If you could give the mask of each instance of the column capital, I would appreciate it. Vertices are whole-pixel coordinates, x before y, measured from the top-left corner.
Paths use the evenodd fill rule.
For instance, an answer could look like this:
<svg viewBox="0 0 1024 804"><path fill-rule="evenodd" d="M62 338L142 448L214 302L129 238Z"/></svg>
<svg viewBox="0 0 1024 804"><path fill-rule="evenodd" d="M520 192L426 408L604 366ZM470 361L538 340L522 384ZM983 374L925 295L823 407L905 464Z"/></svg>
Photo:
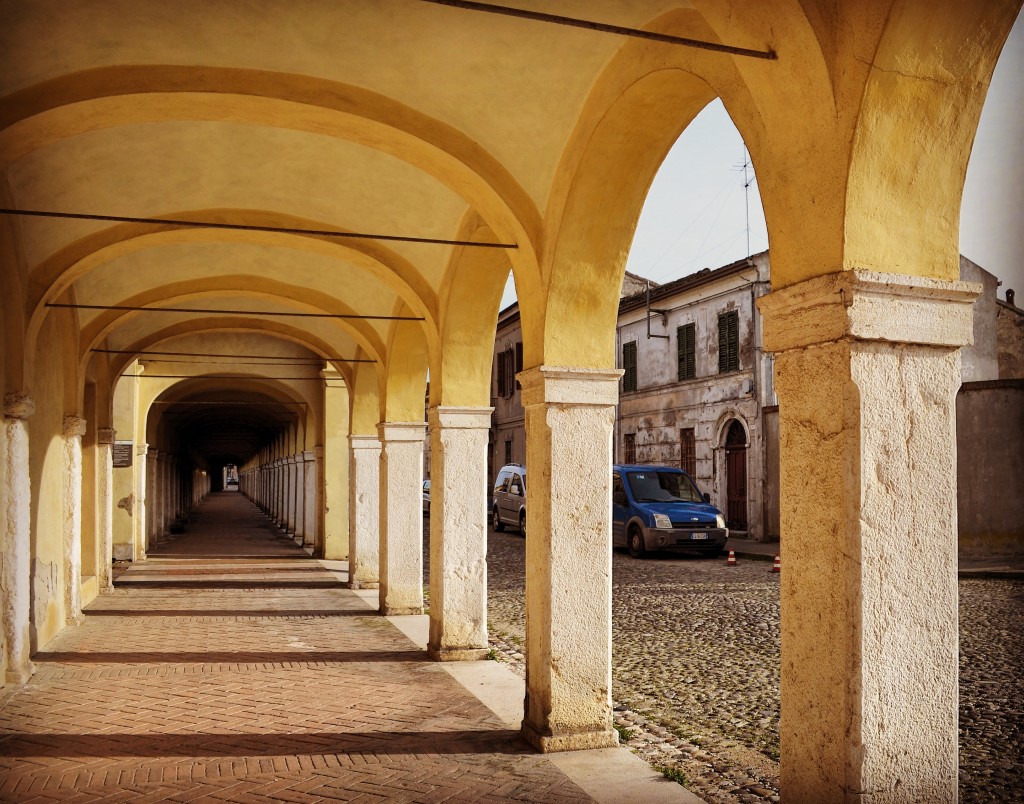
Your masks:
<svg viewBox="0 0 1024 804"><path fill-rule="evenodd" d="M304 462L315 462L316 458L316 452L313 450L306 450L300 453L301 457Z"/></svg>
<svg viewBox="0 0 1024 804"><path fill-rule="evenodd" d="M426 427L425 423L417 422L382 422L377 425L380 442L419 441L424 441Z"/></svg>
<svg viewBox="0 0 1024 804"><path fill-rule="evenodd" d="M379 451L381 448L381 442L377 435L357 434L349 435L349 440L350 448L354 450L360 449L365 450L373 449Z"/></svg>
<svg viewBox="0 0 1024 804"><path fill-rule="evenodd" d="M936 346L953 349L973 343L973 302L983 289L980 284L855 269L817 277L772 292L758 299L757 304L764 318L764 351L780 352L844 340L879 341Z"/></svg>
<svg viewBox="0 0 1024 804"><path fill-rule="evenodd" d="M29 418L35 413L35 404L33 398L28 393L14 392L5 394L4 399L4 416L8 418L20 419L24 420Z"/></svg>
<svg viewBox="0 0 1024 804"><path fill-rule="evenodd" d="M85 419L76 415L66 415L63 420L63 437L66 439L83 437L86 433L87 429L87 423Z"/></svg>
<svg viewBox="0 0 1024 804"><path fill-rule="evenodd" d="M140 456L146 456L155 459L158 452L156 449L150 449L148 444L143 442L136 445L136 454Z"/></svg>
<svg viewBox="0 0 1024 804"><path fill-rule="evenodd" d="M597 369L574 367L558 367L542 365L522 371L516 375L521 385L521 396L524 407L548 403L556 403L576 405L615 405L618 400L618 382L623 372L617 369Z"/></svg>
<svg viewBox="0 0 1024 804"><path fill-rule="evenodd" d="M438 427L450 429L489 429L491 424L491 414L495 408L489 407L451 406L435 406L428 409L428 420L431 428Z"/></svg>
<svg viewBox="0 0 1024 804"><path fill-rule="evenodd" d="M116 439L116 430L111 427L102 427L97 429L97 443L104 445L113 445Z"/></svg>

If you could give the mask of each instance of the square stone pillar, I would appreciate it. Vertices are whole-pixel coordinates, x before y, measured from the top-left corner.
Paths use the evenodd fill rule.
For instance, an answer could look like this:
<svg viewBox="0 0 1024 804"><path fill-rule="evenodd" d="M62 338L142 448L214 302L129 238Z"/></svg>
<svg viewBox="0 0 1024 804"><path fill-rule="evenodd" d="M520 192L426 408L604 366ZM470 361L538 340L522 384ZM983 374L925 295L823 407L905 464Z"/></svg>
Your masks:
<svg viewBox="0 0 1024 804"><path fill-rule="evenodd" d="M294 533L294 465L295 459L293 455L282 458L283 503L282 520L282 528L289 535Z"/></svg>
<svg viewBox="0 0 1024 804"><path fill-rule="evenodd" d="M64 593L65 623L71 625L79 625L83 622L81 585L82 561L82 439L86 432L87 424L84 418L70 414L63 419L63 443L64 469L62 481Z"/></svg>
<svg viewBox="0 0 1024 804"><path fill-rule="evenodd" d="M301 452L291 456L290 468L291 480L291 521L290 533L297 537L302 536L302 530L304 495L303 487L304 479L303 467L304 459Z"/></svg>
<svg viewBox="0 0 1024 804"><path fill-rule="evenodd" d="M139 442L136 446L135 465L136 498L137 504L135 522L133 528L135 540L133 561L145 560L150 536L153 531L153 517L151 507L146 498L151 492L148 483L148 478L156 463L158 450L149 448L148 444Z"/></svg>
<svg viewBox="0 0 1024 804"><path fill-rule="evenodd" d="M543 366L520 372L527 438L526 641L526 704L522 732L528 742L545 752L596 748L617 745L617 735L612 726L611 697L611 487L612 433L620 372Z"/></svg>
<svg viewBox="0 0 1024 804"><path fill-rule="evenodd" d="M958 348L972 340L973 300L981 286L856 270L816 278L771 293L757 302L764 315L764 348L775 353L775 383L780 402L781 530L787 560L781 583L781 786L787 801L956 802L958 766L958 617L957 582L956 395L961 383Z"/></svg>
<svg viewBox="0 0 1024 804"><path fill-rule="evenodd" d="M491 407L433 407L429 412L431 456L430 554L430 625L428 651L433 658L444 661L485 659L488 651L487 617L487 450Z"/></svg>
<svg viewBox="0 0 1024 804"><path fill-rule="evenodd" d="M30 655L30 648L31 498L28 419L35 411L34 401L28 396L21 394L7 394L4 399L4 478L6 486L1 497L3 504L3 561L0 565L0 604L3 608L4 658L5 679L7 683L21 684L27 682L33 671Z"/></svg>
<svg viewBox="0 0 1024 804"><path fill-rule="evenodd" d="M317 459L315 451L310 450L302 452L302 480L301 487L303 495L303 511L302 528L303 542L305 546L315 546L317 542L316 531L316 523L318 518L316 514L318 495L319 474L317 470Z"/></svg>
<svg viewBox="0 0 1024 804"><path fill-rule="evenodd" d="M350 474L349 567L350 584L351 588L378 588L380 575L380 479L381 441L374 435L351 435L350 440L351 459Z"/></svg>
<svg viewBox="0 0 1024 804"><path fill-rule="evenodd" d="M113 428L99 428L97 432L97 500L97 538L99 545L98 589L102 593L113 591L112 575L113 543L113 475L112 448L117 434Z"/></svg>
<svg viewBox="0 0 1024 804"><path fill-rule="evenodd" d="M422 471L425 424L409 422L387 422L378 425L381 448L380 473L380 612L385 615L423 614L423 566Z"/></svg>

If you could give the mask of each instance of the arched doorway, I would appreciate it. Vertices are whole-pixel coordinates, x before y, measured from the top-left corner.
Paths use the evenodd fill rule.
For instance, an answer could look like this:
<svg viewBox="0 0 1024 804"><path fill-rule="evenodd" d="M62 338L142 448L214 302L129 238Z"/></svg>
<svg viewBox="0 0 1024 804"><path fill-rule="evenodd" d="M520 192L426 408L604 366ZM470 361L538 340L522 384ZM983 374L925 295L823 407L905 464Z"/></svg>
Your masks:
<svg viewBox="0 0 1024 804"><path fill-rule="evenodd" d="M747 508L747 442L746 431L739 420L733 419L728 428L725 442L726 466L727 526L733 530L746 531L748 527Z"/></svg>

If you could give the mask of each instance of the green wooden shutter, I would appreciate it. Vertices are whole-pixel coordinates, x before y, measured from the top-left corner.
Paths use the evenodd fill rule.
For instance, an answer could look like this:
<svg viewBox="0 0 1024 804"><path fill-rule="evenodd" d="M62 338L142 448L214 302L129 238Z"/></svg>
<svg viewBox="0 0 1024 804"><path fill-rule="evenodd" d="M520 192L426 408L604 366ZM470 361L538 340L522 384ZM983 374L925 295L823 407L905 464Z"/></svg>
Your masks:
<svg viewBox="0 0 1024 804"><path fill-rule="evenodd" d="M730 311L719 316L719 372L722 373L739 370L739 348L738 315L737 311Z"/></svg>
<svg viewBox="0 0 1024 804"><path fill-rule="evenodd" d="M677 328L677 357L678 363L677 376L679 380L692 379L695 375L695 324L691 323Z"/></svg>
<svg viewBox="0 0 1024 804"><path fill-rule="evenodd" d="M622 366L624 371L623 380L623 391L635 391L637 388L637 345L636 341L623 344L622 350Z"/></svg>

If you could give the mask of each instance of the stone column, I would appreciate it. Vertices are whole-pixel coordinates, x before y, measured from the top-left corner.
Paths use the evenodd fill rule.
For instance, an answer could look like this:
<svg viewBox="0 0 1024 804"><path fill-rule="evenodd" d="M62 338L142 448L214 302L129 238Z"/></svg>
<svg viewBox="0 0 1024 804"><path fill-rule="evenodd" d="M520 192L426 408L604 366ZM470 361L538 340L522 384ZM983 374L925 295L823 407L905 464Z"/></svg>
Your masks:
<svg viewBox="0 0 1024 804"><path fill-rule="evenodd" d="M302 452L302 478L301 487L303 495L303 507L302 532L304 545L313 547L317 544L316 531L316 520L317 488L319 481L319 476L317 472L317 460L315 451L310 450Z"/></svg>
<svg viewBox="0 0 1024 804"><path fill-rule="evenodd" d="M421 500L424 424L407 422L387 422L378 425L381 448L380 473L380 612L385 615L423 614L422 562L423 532Z"/></svg>
<svg viewBox="0 0 1024 804"><path fill-rule="evenodd" d="M303 496L301 491L302 473L301 465L303 461L302 454L298 453L289 457L289 534L296 536L301 536L300 526L302 515L302 504Z"/></svg>
<svg viewBox="0 0 1024 804"><path fill-rule="evenodd" d="M133 528L135 538L134 561L145 560L148 542L153 529L152 520L152 514L147 499L151 490L148 485L148 470L152 471L157 458L157 449L150 450L147 443L138 443L136 447L135 463L136 467L136 487L137 514Z"/></svg>
<svg viewBox="0 0 1024 804"><path fill-rule="evenodd" d="M2 571L2 596L6 683L24 684L34 672L30 657L29 614L30 610L31 544L30 525L31 495L29 460L29 437L27 420L35 411L34 401L27 394L7 394L4 399L5 477L6 487L2 496L4 508L4 535Z"/></svg>
<svg viewBox="0 0 1024 804"><path fill-rule="evenodd" d="M764 348L775 353L775 383L780 402L781 522L787 559L781 586L781 784L787 799L797 801L956 802L958 766L958 642L955 399L961 382L958 346L972 342L973 299L981 286L856 270L816 278L771 293L758 301L764 316Z"/></svg>
<svg viewBox="0 0 1024 804"><path fill-rule="evenodd" d="M117 432L112 428L98 428L97 435L97 536L99 544L98 586L101 593L113 591L112 574L111 569L113 557L113 476L112 451Z"/></svg>
<svg viewBox="0 0 1024 804"><path fill-rule="evenodd" d="M380 576L380 480L381 442L377 437L370 435L351 435L350 440L351 457L350 474L350 507L349 540L350 586L354 588L378 588Z"/></svg>
<svg viewBox="0 0 1024 804"><path fill-rule="evenodd" d="M527 690L522 735L534 746L545 752L603 747L618 744L611 717L611 489L612 432L620 371L611 371L540 366L520 373L527 434L526 647Z"/></svg>
<svg viewBox="0 0 1024 804"><path fill-rule="evenodd" d="M430 555L430 628L428 650L433 658L444 661L483 659L488 653L487 615L487 450L491 407L434 407L429 410L431 455Z"/></svg>
<svg viewBox="0 0 1024 804"><path fill-rule="evenodd" d="M82 564L82 439L86 432L87 422L77 415L67 415L63 421L63 439L64 469L62 483L63 523L63 551L65 624L79 625L83 622L81 586Z"/></svg>

